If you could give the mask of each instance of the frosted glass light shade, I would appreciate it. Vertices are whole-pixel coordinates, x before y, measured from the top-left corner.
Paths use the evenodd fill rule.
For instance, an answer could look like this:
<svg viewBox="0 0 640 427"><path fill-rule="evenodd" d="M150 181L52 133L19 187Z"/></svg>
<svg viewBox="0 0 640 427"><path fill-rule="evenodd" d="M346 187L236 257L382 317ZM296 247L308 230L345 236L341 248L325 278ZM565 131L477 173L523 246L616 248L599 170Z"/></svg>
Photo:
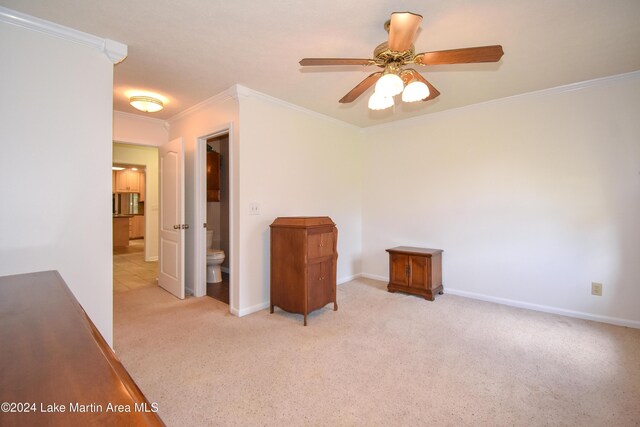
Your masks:
<svg viewBox="0 0 640 427"><path fill-rule="evenodd" d="M428 86L424 83L420 81L414 81L407 85L402 94L402 101L407 102L413 102L417 101L422 100L429 96L430 92Z"/></svg>
<svg viewBox="0 0 640 427"><path fill-rule="evenodd" d="M393 97L389 96L385 96L380 93L376 91L371 95L368 104L369 109L374 110L382 110L390 107L394 105Z"/></svg>
<svg viewBox="0 0 640 427"><path fill-rule="evenodd" d="M146 96L134 96L130 98L130 104L135 108L141 111L146 112L155 112L159 111L163 109L163 104L161 100L152 97Z"/></svg>
<svg viewBox="0 0 640 427"><path fill-rule="evenodd" d="M381 94L386 97L391 97L396 95L402 92L404 85L402 79L397 75L392 73L388 73L383 75L377 82L375 86L375 92Z"/></svg>

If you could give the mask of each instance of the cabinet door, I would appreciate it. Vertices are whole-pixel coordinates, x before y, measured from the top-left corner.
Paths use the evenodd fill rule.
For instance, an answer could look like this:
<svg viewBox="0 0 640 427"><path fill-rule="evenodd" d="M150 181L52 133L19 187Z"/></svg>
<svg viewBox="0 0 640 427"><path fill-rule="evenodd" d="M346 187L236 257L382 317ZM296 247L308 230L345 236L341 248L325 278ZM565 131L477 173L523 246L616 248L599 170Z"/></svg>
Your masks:
<svg viewBox="0 0 640 427"><path fill-rule="evenodd" d="M127 175L129 192L139 192L139 173L135 171L127 171L128 173Z"/></svg>
<svg viewBox="0 0 640 427"><path fill-rule="evenodd" d="M144 216L134 216L133 218L132 229L132 238L140 238L144 237Z"/></svg>
<svg viewBox="0 0 640 427"><path fill-rule="evenodd" d="M334 235L332 231L331 232L315 233L308 235L308 251L307 255L309 259L313 259L332 255L334 246Z"/></svg>
<svg viewBox="0 0 640 427"><path fill-rule="evenodd" d="M127 192L128 178L125 172L127 171L116 171L115 176L115 192Z"/></svg>
<svg viewBox="0 0 640 427"><path fill-rule="evenodd" d="M428 261L426 257L414 256L409 256L408 259L410 267L409 270L410 274L409 285L411 287L423 289L429 289L428 276Z"/></svg>
<svg viewBox="0 0 640 427"><path fill-rule="evenodd" d="M308 264L308 300L307 307L309 312L325 306L325 305L334 300L333 296L332 273L333 260L330 259L325 261Z"/></svg>
<svg viewBox="0 0 640 427"><path fill-rule="evenodd" d="M408 256L401 254L395 254L391 253L390 256L390 283L403 286L408 286L409 279L408 270Z"/></svg>
<svg viewBox="0 0 640 427"><path fill-rule="evenodd" d="M116 171L116 188L117 192L139 192L139 179L138 175L139 175L136 171L126 170Z"/></svg>
<svg viewBox="0 0 640 427"><path fill-rule="evenodd" d="M207 202L216 202L220 201L220 157L219 153L215 152L208 152L206 157L207 161L207 169L206 173L207 177Z"/></svg>

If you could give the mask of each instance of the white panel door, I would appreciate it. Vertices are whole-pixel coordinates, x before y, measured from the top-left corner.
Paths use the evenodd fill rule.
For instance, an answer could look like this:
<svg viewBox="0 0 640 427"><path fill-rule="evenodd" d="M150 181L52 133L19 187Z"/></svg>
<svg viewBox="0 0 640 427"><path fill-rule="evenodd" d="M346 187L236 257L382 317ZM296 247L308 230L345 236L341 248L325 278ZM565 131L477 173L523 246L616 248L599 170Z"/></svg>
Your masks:
<svg viewBox="0 0 640 427"><path fill-rule="evenodd" d="M159 285L166 290L182 300L185 296L184 260L185 212L184 187L184 147L182 137L171 141L159 148L160 172L160 203L159 264Z"/></svg>

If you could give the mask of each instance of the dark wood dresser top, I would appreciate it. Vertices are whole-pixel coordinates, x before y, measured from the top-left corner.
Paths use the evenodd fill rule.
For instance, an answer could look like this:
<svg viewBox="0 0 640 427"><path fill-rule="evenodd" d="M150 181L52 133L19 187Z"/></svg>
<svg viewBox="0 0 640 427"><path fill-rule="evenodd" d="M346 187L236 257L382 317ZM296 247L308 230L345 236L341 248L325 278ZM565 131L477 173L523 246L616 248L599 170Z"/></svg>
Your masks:
<svg viewBox="0 0 640 427"><path fill-rule="evenodd" d="M0 402L32 405L27 413L22 407L21 412L0 412L0 425L18 425L149 426L164 425L148 401L90 320L57 271L42 272L0 277Z"/></svg>
<svg viewBox="0 0 640 427"><path fill-rule="evenodd" d="M329 217L323 216L325 217L277 217L274 221L270 226L272 228L284 227L285 228L311 228L318 227L335 226L335 223Z"/></svg>
<svg viewBox="0 0 640 427"><path fill-rule="evenodd" d="M439 249L422 248L414 247L400 246L385 250L388 252L399 253L411 255L415 254L418 255L432 255L437 254L443 252L443 251Z"/></svg>

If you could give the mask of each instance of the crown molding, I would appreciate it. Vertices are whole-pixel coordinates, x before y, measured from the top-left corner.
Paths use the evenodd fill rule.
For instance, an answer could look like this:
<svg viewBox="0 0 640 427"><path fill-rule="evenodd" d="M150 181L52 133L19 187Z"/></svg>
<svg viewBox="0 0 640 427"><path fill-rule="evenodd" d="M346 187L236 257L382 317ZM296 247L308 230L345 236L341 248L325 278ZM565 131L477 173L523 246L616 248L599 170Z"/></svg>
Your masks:
<svg viewBox="0 0 640 427"><path fill-rule="evenodd" d="M357 130L362 129L357 126L309 109L297 105L263 93L240 85L235 85L238 97L250 97L257 98L272 104L303 113L310 116L345 127Z"/></svg>
<svg viewBox="0 0 640 427"><path fill-rule="evenodd" d="M401 126L405 127L423 121L433 120L474 110L490 106L506 104L523 99L541 97L586 89L593 87L604 86L615 82L640 78L640 71L634 71L632 72L609 76L594 79L555 87L511 96L487 101L427 114L416 116L401 120L360 128L361 133L366 134L370 132L376 132L380 130Z"/></svg>
<svg viewBox="0 0 640 427"><path fill-rule="evenodd" d="M164 120L140 115L132 113L117 110L113 111L114 116L119 116L136 120L141 120L146 121L152 123L161 125L166 128L167 124L168 123Z"/></svg>
<svg viewBox="0 0 640 427"><path fill-rule="evenodd" d="M0 22L18 26L30 30L35 31L87 46L104 53L113 64L117 64L126 58L128 49L127 45L108 39L101 38L81 31L38 18L4 7L0 6Z"/></svg>
<svg viewBox="0 0 640 427"><path fill-rule="evenodd" d="M170 124L184 117L210 105L223 102L232 99L240 103L243 98L251 97L262 100L275 105L297 111L316 118L336 124L341 126L359 130L360 128L356 126L334 118L305 108L274 97L241 85L237 84L181 112L166 121Z"/></svg>
<svg viewBox="0 0 640 427"><path fill-rule="evenodd" d="M234 86L223 91L192 106L173 116L166 121L169 126L176 121L181 119L188 115L213 104L220 103L224 102L228 100L238 100L238 94Z"/></svg>

